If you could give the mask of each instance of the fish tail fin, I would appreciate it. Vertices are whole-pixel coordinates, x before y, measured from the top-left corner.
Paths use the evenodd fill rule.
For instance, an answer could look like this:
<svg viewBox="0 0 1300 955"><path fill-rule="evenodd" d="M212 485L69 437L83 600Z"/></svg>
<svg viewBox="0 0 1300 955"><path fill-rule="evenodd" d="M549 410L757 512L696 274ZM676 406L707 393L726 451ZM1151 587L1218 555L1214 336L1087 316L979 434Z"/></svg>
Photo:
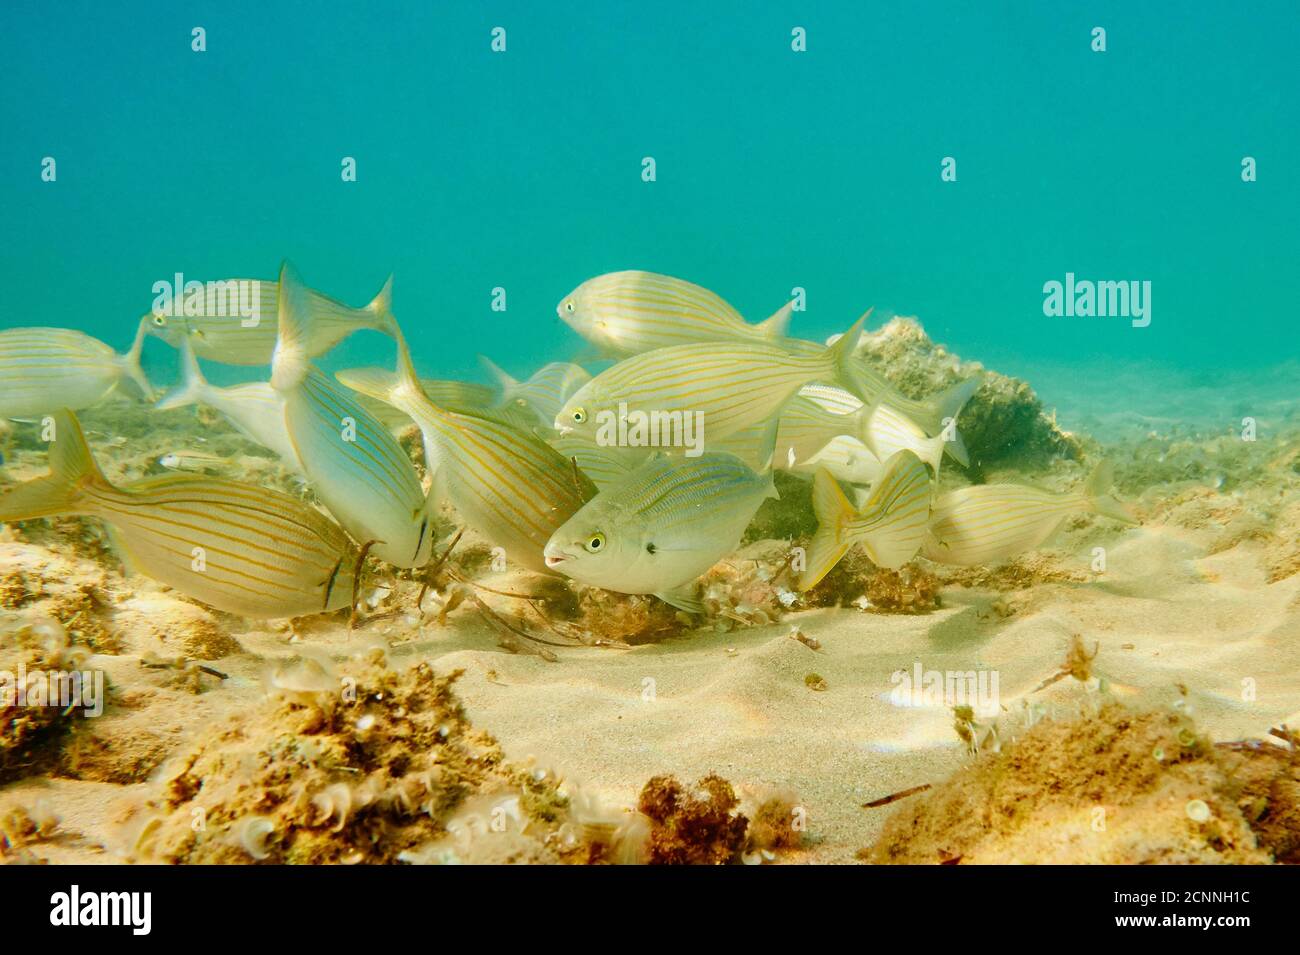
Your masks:
<svg viewBox="0 0 1300 955"><path fill-rule="evenodd" d="M169 410L201 402L208 385L203 375L196 355L188 338L182 340L179 350L183 377L181 384L155 404L155 410Z"/></svg>
<svg viewBox="0 0 1300 955"><path fill-rule="evenodd" d="M832 362L835 379L848 390L865 403L871 403L869 392L861 377L855 355L865 324L873 310L869 309L847 332L829 346L828 351Z"/></svg>
<svg viewBox="0 0 1300 955"><path fill-rule="evenodd" d="M931 511L932 489L930 476L925 465L918 456L909 450L900 450L889 458L860 515L865 527L862 538L864 548L875 564L884 569L897 569L913 558L922 545Z"/></svg>
<svg viewBox="0 0 1300 955"><path fill-rule="evenodd" d="M390 274L380 291L365 308L366 312L370 314L374 329L391 335L396 321L392 311L392 289L394 276Z"/></svg>
<svg viewBox="0 0 1300 955"><path fill-rule="evenodd" d="M517 380L489 358L480 354L478 358L481 365L495 381L505 396L520 383Z"/></svg>
<svg viewBox="0 0 1300 955"><path fill-rule="evenodd" d="M787 336L789 324L792 316L794 302L793 299L769 317L755 326L764 338L774 341L779 341Z"/></svg>
<svg viewBox="0 0 1300 955"><path fill-rule="evenodd" d="M935 419L941 432L945 431L950 423L952 439L947 442L946 449L949 455L963 467L970 466L969 453L959 431L956 426L956 422L964 407L981 385L981 379L977 376L961 382L941 392L931 400Z"/></svg>
<svg viewBox="0 0 1300 955"><path fill-rule="evenodd" d="M305 378L310 368L308 345L311 317L311 304L308 297L308 290L295 268L286 260L282 265L278 282L277 324L278 334L272 361L271 385L278 391L284 392L293 388Z"/></svg>
<svg viewBox="0 0 1300 955"><path fill-rule="evenodd" d="M807 591L823 579L845 554L849 546L844 533L845 522L852 517L854 512L851 504L830 472L823 468L818 470L814 478L812 502L818 525L807 549L805 569L800 576L798 584L800 590Z"/></svg>
<svg viewBox="0 0 1300 955"><path fill-rule="evenodd" d="M119 358L123 372L135 385L141 392L146 401L152 401L154 392L151 385L143 371L141 361L144 340L150 327L151 315L145 315L139 322L134 340L128 351Z"/></svg>
<svg viewBox="0 0 1300 955"><path fill-rule="evenodd" d="M70 411L62 410L52 416L53 438L49 443L49 474L17 485L0 496L0 522L19 521L79 512L82 506L82 488L88 483L108 485L92 456L78 421Z"/></svg>
<svg viewBox="0 0 1300 955"><path fill-rule="evenodd" d="M1113 468L1109 461L1101 461L1090 473L1084 482L1083 493L1087 508L1094 513L1128 524L1137 525L1141 523L1130 507L1119 500L1113 493L1114 477Z"/></svg>

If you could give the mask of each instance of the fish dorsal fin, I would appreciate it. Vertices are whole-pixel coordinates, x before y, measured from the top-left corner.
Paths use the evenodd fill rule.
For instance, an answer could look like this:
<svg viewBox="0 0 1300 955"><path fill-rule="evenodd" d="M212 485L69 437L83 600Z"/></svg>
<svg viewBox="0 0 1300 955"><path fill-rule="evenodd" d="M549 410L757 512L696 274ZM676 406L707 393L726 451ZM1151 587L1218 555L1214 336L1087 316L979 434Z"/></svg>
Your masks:
<svg viewBox="0 0 1300 955"><path fill-rule="evenodd" d="M502 392L503 399L509 398L511 392L520 382L485 355L480 354L478 358L480 363L495 381Z"/></svg>
<svg viewBox="0 0 1300 955"><path fill-rule="evenodd" d="M755 326L763 337L771 341L778 341L786 337L795 302L791 300L766 319Z"/></svg>

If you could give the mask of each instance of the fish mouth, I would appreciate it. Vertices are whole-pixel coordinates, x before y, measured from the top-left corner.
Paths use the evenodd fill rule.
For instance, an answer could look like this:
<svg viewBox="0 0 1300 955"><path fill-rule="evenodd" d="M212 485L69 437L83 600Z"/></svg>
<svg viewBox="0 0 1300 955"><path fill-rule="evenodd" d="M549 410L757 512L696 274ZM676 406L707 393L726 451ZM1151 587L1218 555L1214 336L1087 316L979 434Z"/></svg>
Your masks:
<svg viewBox="0 0 1300 955"><path fill-rule="evenodd" d="M567 559L562 555L546 554L544 557L545 563L548 568L552 568L557 566Z"/></svg>

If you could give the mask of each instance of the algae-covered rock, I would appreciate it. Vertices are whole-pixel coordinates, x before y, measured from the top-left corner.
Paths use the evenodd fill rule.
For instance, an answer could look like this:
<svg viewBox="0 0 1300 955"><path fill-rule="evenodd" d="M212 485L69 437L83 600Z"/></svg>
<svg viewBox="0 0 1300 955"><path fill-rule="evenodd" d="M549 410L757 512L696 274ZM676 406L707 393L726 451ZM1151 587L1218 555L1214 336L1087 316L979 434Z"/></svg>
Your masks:
<svg viewBox="0 0 1300 955"><path fill-rule="evenodd" d="M875 863L1073 863L1122 864L1165 863L1262 863L1293 857L1300 846L1300 762L1292 750L1217 747L1198 733L1189 717L1174 711L1137 712L1112 702L1086 718L1042 722L996 753L986 753L922 796L896 810L864 858Z"/></svg>
<svg viewBox="0 0 1300 955"><path fill-rule="evenodd" d="M337 670L328 660L311 657L277 669L268 680L273 695L266 703L207 731L162 768L155 793L127 826L124 853L135 861L206 863L379 863L401 861L560 861L555 806L564 806L551 781L538 780L506 762L495 740L471 727L451 689L457 674L438 676L425 663L401 672L386 667L381 652ZM540 804L553 808L534 817L528 810Z"/></svg>
<svg viewBox="0 0 1300 955"><path fill-rule="evenodd" d="M95 684L95 671L87 670L85 648L70 645L67 632L57 620L44 616L0 611L0 784L50 771L61 759L65 747L89 712L102 704L106 681L101 677Z"/></svg>
<svg viewBox="0 0 1300 955"><path fill-rule="evenodd" d="M915 318L894 318L882 327L863 336L858 352L910 399L923 399L977 374L982 376L981 385L958 418L959 429L970 453L972 468L977 472L991 465L1008 465L1031 471L1044 468L1055 458L1079 459L1082 453L1079 439L1061 430L1028 383L984 368L979 362L966 362L931 340Z"/></svg>

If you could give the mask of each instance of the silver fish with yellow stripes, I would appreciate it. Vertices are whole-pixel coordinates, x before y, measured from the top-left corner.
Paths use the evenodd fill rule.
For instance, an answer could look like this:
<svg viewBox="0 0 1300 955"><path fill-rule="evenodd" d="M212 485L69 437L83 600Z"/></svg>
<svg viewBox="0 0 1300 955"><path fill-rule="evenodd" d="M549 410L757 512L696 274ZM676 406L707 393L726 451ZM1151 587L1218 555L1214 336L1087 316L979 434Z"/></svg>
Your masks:
<svg viewBox="0 0 1300 955"><path fill-rule="evenodd" d="M298 465L322 503L354 538L371 546L371 553L398 567L421 567L429 559L434 535L430 505L410 459L390 430L357 401L351 392L317 370L301 348L312 336L310 326L315 317L304 287L288 263L281 271L279 313L280 338L276 346L271 383L284 401L284 422Z"/></svg>
<svg viewBox="0 0 1300 955"><path fill-rule="evenodd" d="M131 348L120 356L108 344L78 331L59 328L17 328L0 331L0 417L42 416L62 408L80 409L92 406L104 398L125 379L131 381L147 400L152 397L152 389L139 364L145 329L142 321Z"/></svg>
<svg viewBox="0 0 1300 955"><path fill-rule="evenodd" d="M794 353L778 345L750 342L716 342L673 346L650 351L625 360L596 376L571 397L554 421L557 431L580 433L601 446L620 440L626 422L636 418L668 423L685 434L688 415L703 431L706 445L773 418L800 388L813 381L840 381L847 389L856 387L847 364L867 316L862 317L834 348L813 347Z"/></svg>
<svg viewBox="0 0 1300 955"><path fill-rule="evenodd" d="M872 400L867 404L846 390L817 382L801 389L798 402L793 402L788 412L801 418L800 450L806 453L817 439L818 423L824 425L829 439L830 430L851 422L833 417L837 415L855 415L853 426L840 433L851 434L870 447L874 444L868 433L873 426L885 432L875 455L881 459L904 447L910 448L925 460L936 445L923 443L927 437L943 435L942 451L963 466L969 465L969 456L957 424L964 407L980 386L980 377L972 377L956 384L924 401L914 401L905 398L889 385L882 386L863 375L870 368L861 362L855 362L857 380ZM871 409L877 406L885 409L876 422L870 421ZM804 403L803 398L817 406L821 413Z"/></svg>
<svg viewBox="0 0 1300 955"><path fill-rule="evenodd" d="M579 365L567 362L553 362L545 365L525 381L518 381L485 356L480 356L480 360L497 381L502 391L495 407L517 409L528 418L528 426L552 430L555 417L568 399L581 387L591 380L591 375Z"/></svg>
<svg viewBox="0 0 1300 955"><path fill-rule="evenodd" d="M879 398L911 419L931 436L943 431L958 415L962 406L978 388L980 376L975 376L921 399L913 399L906 396L878 370L874 362L864 354L866 335L858 345L858 353L855 359L856 378L869 405ZM946 450L952 458L964 467L970 465L969 456L960 432L955 432ZM841 336L835 334L826 340L827 347L835 344Z"/></svg>
<svg viewBox="0 0 1300 955"><path fill-rule="evenodd" d="M694 613L703 612L694 581L738 547L744 532L763 500L777 496L770 471L759 475L733 454L707 453L698 458L684 459L657 454L622 481L603 491L554 533L544 551L547 565L580 582L622 593L653 594L674 606Z"/></svg>
<svg viewBox="0 0 1300 955"><path fill-rule="evenodd" d="M445 495L463 520L494 544L503 548L510 560L527 569L548 573L542 550L555 530L597 492L591 481L568 459L531 433L490 418L448 411L434 404L422 390L403 337L397 329L398 355L397 375L389 377L355 376L350 379L351 386L389 403L409 415L421 429L433 482L429 498L438 502Z"/></svg>
<svg viewBox="0 0 1300 955"><path fill-rule="evenodd" d="M730 304L709 290L680 279L644 271L620 271L587 280L562 299L556 310L560 318L597 349L603 357L622 358L673 345L722 341L777 342L784 337L792 309L789 304L759 325L749 325Z"/></svg>
<svg viewBox="0 0 1300 955"><path fill-rule="evenodd" d="M1137 517L1112 494L1113 474L1109 463L1103 462L1096 467L1078 491L1057 493L1028 486L1006 484L966 486L940 496L935 502L922 550L923 556L940 563L962 566L995 564L1040 546L1054 533L1066 517L1078 512L1091 512L1127 524L1139 524Z"/></svg>
<svg viewBox="0 0 1300 955"><path fill-rule="evenodd" d="M226 387L215 386L206 380L189 340L183 340L180 347L183 377L181 384L155 405L155 410L168 410L195 404L211 407L228 420L241 434L275 453L290 470L301 472L296 450L286 429L284 398L266 382L253 382Z"/></svg>
<svg viewBox="0 0 1300 955"><path fill-rule="evenodd" d="M180 301L155 302L154 310L142 320L152 333L178 348L182 341L189 341L198 357L233 365L265 365L271 363L277 342L279 289L278 282L252 279L232 279L206 283L191 283L196 287L180 296ZM308 336L299 346L308 359L323 355L353 332L367 327L388 334L392 323L391 301L392 277L368 305L355 309L309 288L305 292L304 303L311 315Z"/></svg>
<svg viewBox="0 0 1300 955"><path fill-rule="evenodd" d="M322 513L286 494L242 483L183 474L146 479L118 487L109 483L95 464L76 418L68 411L55 412L49 476L21 484L0 495L0 521L9 522L66 514L98 517L110 525L127 566L217 609L249 618L281 618L334 610L350 605L358 550L345 533Z"/></svg>
<svg viewBox="0 0 1300 955"><path fill-rule="evenodd" d="M885 569L896 569L911 560L922 546L930 513L932 494L931 479L926 467L913 452L902 449L886 460L881 474L861 509L855 509L829 472L820 470L814 479L813 501L818 527L808 547L805 568L799 579L800 589L807 590L816 585L839 561L851 546L860 544L874 564Z"/></svg>
<svg viewBox="0 0 1300 955"><path fill-rule="evenodd" d="M948 442L947 434L943 431L931 438L911 419L878 398L875 404L865 408L858 413L862 424L860 438L879 460L887 460L899 451L906 450L913 453L929 466L937 477Z"/></svg>

